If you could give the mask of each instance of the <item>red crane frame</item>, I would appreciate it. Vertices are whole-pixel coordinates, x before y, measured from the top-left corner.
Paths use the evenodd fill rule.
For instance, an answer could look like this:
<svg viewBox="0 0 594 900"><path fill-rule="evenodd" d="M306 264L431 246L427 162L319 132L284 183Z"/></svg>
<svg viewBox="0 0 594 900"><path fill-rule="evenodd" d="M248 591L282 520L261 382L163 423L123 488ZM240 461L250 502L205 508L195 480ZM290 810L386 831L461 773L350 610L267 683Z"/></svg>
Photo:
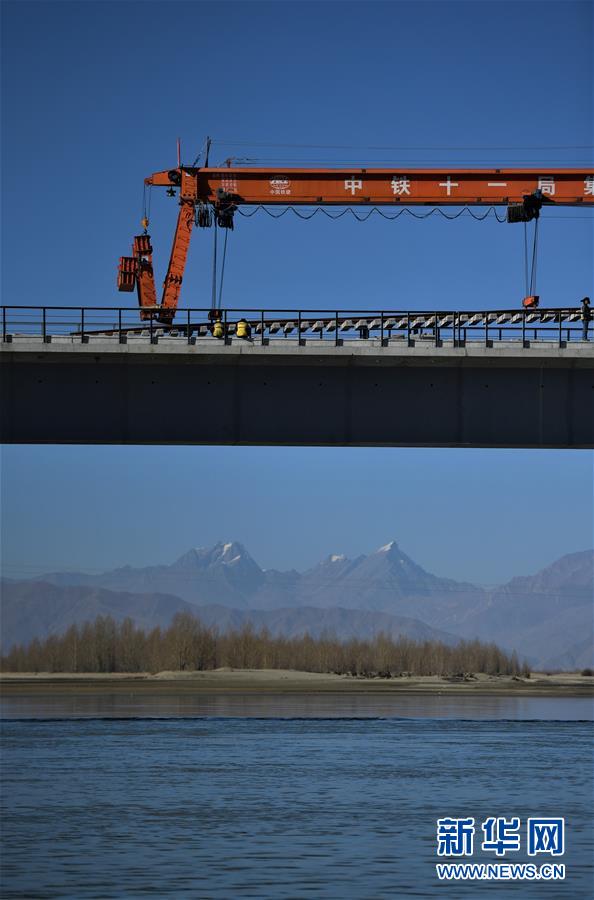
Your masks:
<svg viewBox="0 0 594 900"><path fill-rule="evenodd" d="M157 298L152 259L153 250L148 233L135 236L132 256L119 258L118 290L137 291L141 318L155 318L164 323L171 323L178 305L194 222L205 228L215 222L222 227L232 228L234 211L241 205L324 206L508 206L508 221L525 221L537 217L542 203L564 206L592 206L594 202L594 169L558 168L544 170L509 168L452 169L388 168L305 168L189 167L180 165L173 169L157 172L145 179L145 185L166 187L171 195L179 193L179 212L160 304Z"/></svg>

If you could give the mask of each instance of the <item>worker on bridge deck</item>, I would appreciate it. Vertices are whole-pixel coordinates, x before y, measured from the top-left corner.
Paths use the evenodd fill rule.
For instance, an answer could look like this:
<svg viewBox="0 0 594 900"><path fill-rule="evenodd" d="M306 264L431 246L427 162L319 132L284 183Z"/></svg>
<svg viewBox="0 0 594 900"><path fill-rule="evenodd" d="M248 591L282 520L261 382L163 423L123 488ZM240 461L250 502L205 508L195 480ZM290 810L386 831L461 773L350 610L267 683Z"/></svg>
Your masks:
<svg viewBox="0 0 594 900"><path fill-rule="evenodd" d="M583 328L583 341L589 341L588 335L589 325L592 318L592 313L590 305L590 298L587 296L581 300L581 317Z"/></svg>
<svg viewBox="0 0 594 900"><path fill-rule="evenodd" d="M237 323L236 328L236 336L243 339L247 340L251 340L251 327L245 318L242 317Z"/></svg>
<svg viewBox="0 0 594 900"><path fill-rule="evenodd" d="M212 321L211 330L213 337L220 339L224 338L224 328L223 323L221 319L221 310L211 310L209 314L209 319Z"/></svg>

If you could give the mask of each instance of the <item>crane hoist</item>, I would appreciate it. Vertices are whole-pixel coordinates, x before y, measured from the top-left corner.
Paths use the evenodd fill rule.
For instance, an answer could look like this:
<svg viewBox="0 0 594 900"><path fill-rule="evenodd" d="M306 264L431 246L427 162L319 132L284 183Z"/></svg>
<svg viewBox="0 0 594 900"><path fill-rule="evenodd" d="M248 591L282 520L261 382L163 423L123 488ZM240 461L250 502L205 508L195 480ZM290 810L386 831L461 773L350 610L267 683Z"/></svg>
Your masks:
<svg viewBox="0 0 594 900"><path fill-rule="evenodd" d="M147 230L149 223L147 217L142 220L144 232L133 237L132 255L120 258L118 273L118 290L128 292L137 291L141 318L168 324L172 322L178 305L193 227L233 229L236 210L242 206L343 206L394 207L425 206L438 207L503 206L507 208L507 221L511 223L537 221L543 205L592 207L594 203L594 170L570 168L535 169L531 168L431 168L269 168L233 166L201 167L181 165L178 158L178 167L154 173L145 179L145 187L164 187L170 196L178 198L179 209L171 253L160 300L157 296L153 266L153 247Z"/></svg>

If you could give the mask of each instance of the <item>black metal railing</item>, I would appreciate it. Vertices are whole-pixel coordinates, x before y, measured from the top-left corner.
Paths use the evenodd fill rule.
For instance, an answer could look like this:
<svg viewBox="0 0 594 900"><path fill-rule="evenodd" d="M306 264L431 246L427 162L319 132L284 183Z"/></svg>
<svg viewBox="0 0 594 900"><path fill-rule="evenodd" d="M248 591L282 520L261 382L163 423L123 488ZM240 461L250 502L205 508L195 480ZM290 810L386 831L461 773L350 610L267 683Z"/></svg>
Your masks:
<svg viewBox="0 0 594 900"><path fill-rule="evenodd" d="M219 340L226 344L240 339L265 345L273 341L298 341L301 346L314 340L331 342L338 347L349 341L373 341L381 346L400 343L410 347L427 343L462 347L467 343L482 343L487 347L511 341L525 347L536 341L554 342L562 347L583 337L583 326L579 308L543 309L433 311L347 310L227 309L221 311ZM195 308L179 310L174 324L160 324L155 318L140 322L138 308L120 307L2 306L2 341L7 342L36 338L43 342L58 340L85 343L99 339L112 339L124 344L130 340L143 340L158 344L161 340L182 341L192 344L204 340L215 341L211 309ZM244 338L238 338L238 332L247 332Z"/></svg>

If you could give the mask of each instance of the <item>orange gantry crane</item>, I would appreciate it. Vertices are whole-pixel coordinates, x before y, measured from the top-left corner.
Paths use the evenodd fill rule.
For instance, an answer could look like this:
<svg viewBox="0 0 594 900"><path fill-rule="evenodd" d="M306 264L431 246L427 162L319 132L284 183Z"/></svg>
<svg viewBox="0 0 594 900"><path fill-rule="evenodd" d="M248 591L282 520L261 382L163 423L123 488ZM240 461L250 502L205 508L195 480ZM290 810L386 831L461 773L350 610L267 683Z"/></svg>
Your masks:
<svg viewBox="0 0 594 900"><path fill-rule="evenodd" d="M374 207L443 206L506 206L508 222L525 222L538 218L543 203L559 206L592 206L594 202L594 169L556 168L544 170L509 168L452 169L318 168L194 167L179 164L176 168L155 173L145 179L145 186L165 187L170 196L179 196L179 210L171 254L160 301L157 296L152 260L153 250L148 231L148 219L143 219L144 234L134 236L132 256L119 258L118 290L137 291L141 318L171 323L178 305L193 226L233 228L235 211L241 206L369 206Z"/></svg>

